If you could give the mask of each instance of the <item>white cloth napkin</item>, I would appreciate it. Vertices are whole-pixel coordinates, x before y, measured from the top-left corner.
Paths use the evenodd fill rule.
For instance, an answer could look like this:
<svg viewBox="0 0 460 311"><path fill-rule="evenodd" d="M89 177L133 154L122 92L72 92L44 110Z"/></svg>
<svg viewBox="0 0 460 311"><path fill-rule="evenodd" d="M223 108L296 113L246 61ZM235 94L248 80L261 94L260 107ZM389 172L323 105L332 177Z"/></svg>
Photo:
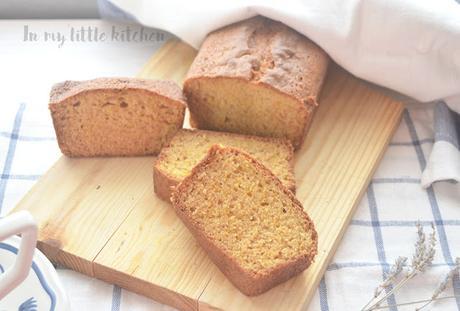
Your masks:
<svg viewBox="0 0 460 311"><path fill-rule="evenodd" d="M206 34L219 27L259 14L282 22L310 38L323 48L338 64L357 76L395 90L424 102L460 95L460 6L454 0L422 1L400 0L303 0L288 1L272 0L196 1L176 0L161 1L141 0L109 0L113 3L136 18L141 24L166 30L176 35L193 46L198 48ZM460 112L460 101L453 106Z"/></svg>

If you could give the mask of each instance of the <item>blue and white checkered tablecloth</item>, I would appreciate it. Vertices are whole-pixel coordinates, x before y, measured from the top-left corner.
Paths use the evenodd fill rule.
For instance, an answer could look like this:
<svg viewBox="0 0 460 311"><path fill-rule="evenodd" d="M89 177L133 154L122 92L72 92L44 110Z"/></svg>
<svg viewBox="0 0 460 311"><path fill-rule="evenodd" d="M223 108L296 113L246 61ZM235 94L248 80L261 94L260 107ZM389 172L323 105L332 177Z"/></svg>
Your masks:
<svg viewBox="0 0 460 311"><path fill-rule="evenodd" d="M429 298L437 284L460 254L460 184L440 182L425 190L420 185L421 172L425 167L434 142L433 121L434 105L411 104L404 113L402 122L395 134L357 210L308 310L359 310L373 294L374 289L397 256L411 257L413 244L416 238L415 224L418 220L428 229L432 222L436 224L438 243L433 267L421 276L409 282L407 286L389 299L389 304ZM17 91L18 97L28 99L21 102L11 95L0 104L0 215L7 214L36 181L60 156L50 119L46 99L41 94L38 101ZM74 310L170 310L170 308L112 285L90 278L69 270L59 268L58 273L66 288ZM433 305L432 310L460 310L460 298L440 301ZM460 281L457 276L454 280L454 288L450 287L445 294L460 296ZM414 310L402 307L389 310Z"/></svg>
<svg viewBox="0 0 460 311"><path fill-rule="evenodd" d="M453 183L438 183L424 191L420 185L420 175L433 142L432 116L433 106L414 106L404 112L403 119L351 223L311 305L309 310L355 310L364 304L393 261L400 255L411 256L415 235L415 223L420 220L423 225L429 227L433 221L436 225L439 243L433 269L388 301L393 303L429 297L437 282L460 253L460 186ZM46 106L28 108L27 103L9 105L12 109L3 108L0 118L0 160L2 164L2 173L0 183L0 212L5 215L57 158L59 154ZM149 300L102 282L88 278L66 269L58 269L59 274L67 286L70 298L76 310L139 310L162 307ZM435 310L457 310L460 306L460 297L456 300L444 301L435 305ZM460 280L456 277L454 290L450 290L451 294L460 295Z"/></svg>

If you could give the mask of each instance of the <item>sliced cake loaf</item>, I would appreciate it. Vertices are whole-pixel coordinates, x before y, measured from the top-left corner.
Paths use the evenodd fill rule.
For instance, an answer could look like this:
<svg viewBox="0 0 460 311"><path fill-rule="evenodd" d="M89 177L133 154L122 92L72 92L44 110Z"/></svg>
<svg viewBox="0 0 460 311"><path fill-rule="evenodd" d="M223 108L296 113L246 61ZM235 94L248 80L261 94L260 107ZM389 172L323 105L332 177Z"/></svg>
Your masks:
<svg viewBox="0 0 460 311"><path fill-rule="evenodd" d="M223 28L208 35L201 47L187 75L184 88L191 114L191 124L197 128L263 136L288 138L296 149L301 145L317 105L317 99L327 71L328 57L324 51L307 38L281 23L258 16Z"/></svg>
<svg viewBox="0 0 460 311"><path fill-rule="evenodd" d="M294 192L295 190L295 180L293 172L293 149L291 144L288 140L233 134L228 133L197 130L182 129L178 131L167 146L163 148L154 165L154 189L158 196L164 200L169 201L171 195L172 189L190 173L193 167L203 159L212 145L219 144L229 147L234 147L245 151L259 161L273 172L287 188Z"/></svg>
<svg viewBox="0 0 460 311"><path fill-rule="evenodd" d="M317 235L312 222L303 209L301 204L271 171L247 154L237 149L213 146L208 154L176 188L172 195L172 201L175 211L218 267L240 291L247 295L257 295L298 274L309 266L317 252Z"/></svg>
<svg viewBox="0 0 460 311"><path fill-rule="evenodd" d="M186 106L180 87L173 82L128 78L100 78L95 80L83 81L67 81L53 85L49 106L60 149L66 156L128 156L158 154L164 144L182 127Z"/></svg>

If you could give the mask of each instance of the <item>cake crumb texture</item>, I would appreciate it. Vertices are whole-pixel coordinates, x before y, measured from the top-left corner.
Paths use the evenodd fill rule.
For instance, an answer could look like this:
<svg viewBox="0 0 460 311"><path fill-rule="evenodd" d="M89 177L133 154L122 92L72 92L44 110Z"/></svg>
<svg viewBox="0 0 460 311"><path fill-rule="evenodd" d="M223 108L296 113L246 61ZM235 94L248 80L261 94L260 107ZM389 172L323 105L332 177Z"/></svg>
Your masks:
<svg viewBox="0 0 460 311"><path fill-rule="evenodd" d="M267 138L234 134L228 133L197 130L181 129L175 135L166 147L163 148L155 163L154 170L154 180L156 193L164 200L169 200L171 193L171 185L176 185L184 178L191 173L193 167L197 164L204 158L211 147L216 144L240 149L248 153L267 167L276 175L287 188L294 192L295 190L295 180L293 170L293 148L289 141L281 139Z"/></svg>
<svg viewBox="0 0 460 311"><path fill-rule="evenodd" d="M269 170L249 155L237 149L213 146L207 156L177 188L173 193L172 202L178 214L219 267L236 286L247 295L254 295L263 292L307 268L317 251L317 235L312 222L298 201Z"/></svg>
<svg viewBox="0 0 460 311"><path fill-rule="evenodd" d="M180 89L174 82L129 78L101 78L87 81L66 81L53 86L51 93L49 106L60 149L65 155L78 157L91 156L130 156L158 154L161 149L182 126L185 113L186 105Z"/></svg>
<svg viewBox="0 0 460 311"><path fill-rule="evenodd" d="M184 92L188 100L191 116L191 124L202 129L217 130L262 136L280 137L290 139L295 147L299 147L310 124L327 70L329 58L323 50L307 38L282 23L258 16L217 30L208 35L190 69L184 84Z"/></svg>

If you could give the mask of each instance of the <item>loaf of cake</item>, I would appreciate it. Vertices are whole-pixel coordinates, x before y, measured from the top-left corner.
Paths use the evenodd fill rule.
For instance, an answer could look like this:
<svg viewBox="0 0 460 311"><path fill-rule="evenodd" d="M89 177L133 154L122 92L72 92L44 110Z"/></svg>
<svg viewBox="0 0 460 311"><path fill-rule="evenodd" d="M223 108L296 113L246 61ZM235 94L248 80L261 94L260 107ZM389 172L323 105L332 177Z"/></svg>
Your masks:
<svg viewBox="0 0 460 311"><path fill-rule="evenodd" d="M250 136L220 132L183 129L178 131L166 147L163 148L154 165L154 188L157 195L164 200L169 201L171 195L172 189L190 173L193 167L203 159L212 145L219 144L229 147L234 147L245 151L271 170L281 181L285 187L295 192L295 180L293 170L293 148L291 144L288 140Z"/></svg>
<svg viewBox="0 0 460 311"><path fill-rule="evenodd" d="M309 266L317 252L317 234L312 222L300 203L272 172L251 156L240 150L227 147L212 146L207 155L175 189L171 199L175 211L213 261L226 276L242 293L251 296L260 294L298 274Z"/></svg>
<svg viewBox="0 0 460 311"><path fill-rule="evenodd" d="M302 143L318 103L318 98L326 73L329 60L327 54L310 40L281 23L258 16L223 28L209 34L202 45L187 75L184 88L191 114L191 125L197 128L261 136L279 137L289 139L297 150Z"/></svg>
<svg viewBox="0 0 460 311"><path fill-rule="evenodd" d="M49 106L59 146L63 154L74 157L107 156L133 156L158 154L164 144L182 127L186 105L180 87L172 82L130 78L99 78L94 80L82 81L67 81L54 85L51 91L50 102Z"/></svg>

